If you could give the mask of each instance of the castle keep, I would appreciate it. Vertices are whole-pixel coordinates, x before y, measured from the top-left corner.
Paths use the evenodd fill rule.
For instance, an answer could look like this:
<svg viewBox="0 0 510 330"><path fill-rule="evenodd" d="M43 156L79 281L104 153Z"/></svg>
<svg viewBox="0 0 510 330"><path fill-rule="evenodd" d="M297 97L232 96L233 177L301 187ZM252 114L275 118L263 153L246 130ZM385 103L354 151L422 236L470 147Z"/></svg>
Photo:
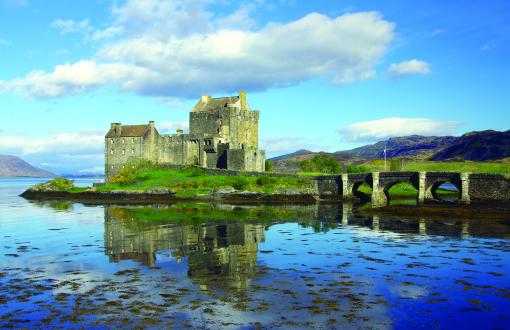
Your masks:
<svg viewBox="0 0 510 330"><path fill-rule="evenodd" d="M209 96L202 96L190 113L189 122L189 134L185 134L179 128L175 134L159 134L152 121L144 125L122 125L118 123L112 123L111 128L105 136L105 174L107 180L130 162L143 159L158 163L182 165L194 165L211 168L261 172L265 170L265 151L258 150L258 127L259 111L252 111L246 100L246 92L241 91L239 96L216 98Z"/></svg>

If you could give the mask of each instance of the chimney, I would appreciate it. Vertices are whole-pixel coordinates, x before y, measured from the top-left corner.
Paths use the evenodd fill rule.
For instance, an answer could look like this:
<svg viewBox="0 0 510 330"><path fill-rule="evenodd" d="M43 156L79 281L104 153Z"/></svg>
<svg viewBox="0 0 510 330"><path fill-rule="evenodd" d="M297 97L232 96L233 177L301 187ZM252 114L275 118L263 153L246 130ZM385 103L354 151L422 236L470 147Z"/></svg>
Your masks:
<svg viewBox="0 0 510 330"><path fill-rule="evenodd" d="M111 129L114 129L115 135L120 135L121 133L121 125L122 127L121 123L111 123Z"/></svg>
<svg viewBox="0 0 510 330"><path fill-rule="evenodd" d="M203 95L205 96L201 96L201 101L202 103L206 103L210 101L211 100L211 96L207 95Z"/></svg>
<svg viewBox="0 0 510 330"><path fill-rule="evenodd" d="M176 131L177 135L183 135L183 129L177 129Z"/></svg>
<svg viewBox="0 0 510 330"><path fill-rule="evenodd" d="M246 91L242 90L241 90L239 94L241 110L247 110L246 103Z"/></svg>
<svg viewBox="0 0 510 330"><path fill-rule="evenodd" d="M149 121L149 125L150 129L154 129L155 126L154 121Z"/></svg>

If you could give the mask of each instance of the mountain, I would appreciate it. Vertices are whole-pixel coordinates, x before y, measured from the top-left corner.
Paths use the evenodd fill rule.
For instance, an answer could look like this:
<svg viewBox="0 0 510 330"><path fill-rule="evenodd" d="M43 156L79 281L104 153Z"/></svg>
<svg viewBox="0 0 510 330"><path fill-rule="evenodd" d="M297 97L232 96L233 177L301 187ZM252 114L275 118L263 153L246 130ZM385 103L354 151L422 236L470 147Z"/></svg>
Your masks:
<svg viewBox="0 0 510 330"><path fill-rule="evenodd" d="M437 160L435 161L454 159L459 159L476 161L497 160L510 157L510 130L503 132L488 130L485 131L471 132L465 134L459 138L455 144L444 149L434 154L429 160Z"/></svg>
<svg viewBox="0 0 510 330"><path fill-rule="evenodd" d="M353 149L346 152L353 156L367 158L379 158L383 157L383 151L386 146L388 158L401 157L423 159L427 158L446 148L453 146L459 142L460 138L451 136L433 136L429 137L416 135L408 136L391 138L385 141L381 141L374 144L364 146Z"/></svg>
<svg viewBox="0 0 510 330"><path fill-rule="evenodd" d="M476 161L497 160L510 157L510 130L503 132L487 130L467 133L459 137L449 136L433 136L429 137L416 135L391 138L387 140L349 150L332 153L319 152L321 154L330 155L344 165L359 164L375 158L382 158L384 149L386 146L388 158L400 157L421 160L432 160L436 161L453 160L469 160ZM306 150L299 150L295 152L270 159L273 163L276 170L293 172L298 171L300 161L313 158L318 153Z"/></svg>
<svg viewBox="0 0 510 330"><path fill-rule="evenodd" d="M4 155L0 155L0 177L55 177L55 174L39 168L33 166L16 156Z"/></svg>
<svg viewBox="0 0 510 330"><path fill-rule="evenodd" d="M290 158L292 158L309 154L313 154L314 152L305 149L301 149L297 151L292 153L279 156L271 158L271 159L268 160L275 161L284 160Z"/></svg>

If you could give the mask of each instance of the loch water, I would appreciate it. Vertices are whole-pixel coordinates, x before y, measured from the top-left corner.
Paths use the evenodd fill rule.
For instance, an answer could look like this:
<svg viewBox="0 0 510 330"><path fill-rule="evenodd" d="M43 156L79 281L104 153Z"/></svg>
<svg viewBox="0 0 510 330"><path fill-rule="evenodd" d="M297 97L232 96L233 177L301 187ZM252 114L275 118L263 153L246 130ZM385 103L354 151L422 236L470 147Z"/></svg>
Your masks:
<svg viewBox="0 0 510 330"><path fill-rule="evenodd" d="M0 179L0 328L171 328L240 329L263 328L291 329L330 328L353 329L510 328L510 220L456 218L398 217L366 215L354 205L273 205L241 206L201 203L181 203L173 205L87 205L69 202L31 202L17 196L28 187L42 179ZM92 184L90 180L76 181L83 185Z"/></svg>

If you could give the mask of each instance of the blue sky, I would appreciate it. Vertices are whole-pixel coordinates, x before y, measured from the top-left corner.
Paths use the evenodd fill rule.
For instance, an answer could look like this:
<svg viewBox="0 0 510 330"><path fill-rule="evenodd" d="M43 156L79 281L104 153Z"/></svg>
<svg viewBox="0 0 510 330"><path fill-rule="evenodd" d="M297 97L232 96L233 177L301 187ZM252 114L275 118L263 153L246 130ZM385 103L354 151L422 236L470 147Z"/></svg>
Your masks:
<svg viewBox="0 0 510 330"><path fill-rule="evenodd" d="M103 171L102 138L112 121L133 124L155 120L161 132L173 132L180 127L186 128L188 113L201 94L232 95L246 88L250 105L260 111L260 142L271 157L300 149L333 151L349 149L393 136L412 134L433 135L459 135L468 131L489 129L508 130L510 121L510 1L270 1L187 0L105 1L66 1L0 0L0 154L14 154L42 167L58 173Z"/></svg>

